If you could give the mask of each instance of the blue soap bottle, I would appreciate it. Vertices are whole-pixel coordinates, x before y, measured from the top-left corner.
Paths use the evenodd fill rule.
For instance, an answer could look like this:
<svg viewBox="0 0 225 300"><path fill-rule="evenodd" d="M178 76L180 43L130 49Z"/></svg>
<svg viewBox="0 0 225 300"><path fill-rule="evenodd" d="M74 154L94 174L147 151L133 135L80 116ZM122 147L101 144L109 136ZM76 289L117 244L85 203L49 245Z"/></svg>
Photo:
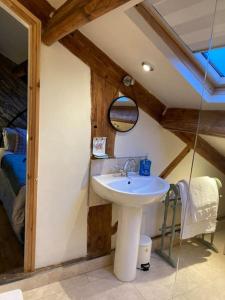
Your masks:
<svg viewBox="0 0 225 300"><path fill-rule="evenodd" d="M147 159L144 159L140 161L140 165L139 174L141 176L150 176L151 161Z"/></svg>

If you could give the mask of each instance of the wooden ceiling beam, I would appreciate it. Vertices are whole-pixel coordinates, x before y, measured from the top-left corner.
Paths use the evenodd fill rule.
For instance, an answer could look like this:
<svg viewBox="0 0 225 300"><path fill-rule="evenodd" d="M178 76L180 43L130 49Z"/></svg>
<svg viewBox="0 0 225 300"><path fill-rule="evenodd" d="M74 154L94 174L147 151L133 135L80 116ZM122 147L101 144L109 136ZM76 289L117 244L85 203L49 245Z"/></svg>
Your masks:
<svg viewBox="0 0 225 300"><path fill-rule="evenodd" d="M198 154L204 158L220 171L225 174L225 157L206 141L202 138L203 137L198 136L196 141L196 135L191 133L184 132L180 132L176 131L177 132L172 132L191 148L195 150Z"/></svg>
<svg viewBox="0 0 225 300"><path fill-rule="evenodd" d="M199 127L198 132L201 134L216 136L221 137L225 137L225 111L219 110L220 111L210 110L202 110L200 111L196 109L188 109L172 108L168 108L160 123L164 128L175 131L183 131L191 133L196 133L199 121Z"/></svg>
<svg viewBox="0 0 225 300"><path fill-rule="evenodd" d="M121 83L122 79L127 73L121 67L116 64L102 51L83 35L78 31L76 31L72 34L68 35L60 41L67 49L78 57L92 69L92 71L109 81L112 85L118 86L118 90L130 97L135 99L139 107L143 110L158 122L162 121L162 114L166 107L160 101L137 82L135 84L132 88L126 87ZM222 155L208 143L199 136L196 151L198 153L207 160L224 173L225 173L225 160L223 155ZM33 0L28 1L22 0L18 0L43 22L46 20L46 13L41 9L37 9L39 1ZM194 149L195 139L195 135L193 134L182 132L176 132L169 130L172 132L183 141L191 148ZM55 10L53 8L48 6L48 14ZM41 2L46 2L45 0L41 0Z"/></svg>
<svg viewBox="0 0 225 300"><path fill-rule="evenodd" d="M111 60L107 55L94 45L94 44L78 31L77 31L72 34L62 39L60 42L84 62L90 66L95 73L104 78L115 86L124 94L135 99L139 107L143 109L143 110L157 121L160 123L165 106L155 97L145 89L137 82L135 84L132 88L124 86L121 82L124 75L126 75L126 72ZM198 142L196 146L196 152L206 159L222 172L225 173L225 162L224 156L221 154L207 142L199 136L198 138ZM193 149L195 144L195 134L189 134L184 132L174 133L190 147ZM224 163L221 164L222 159ZM173 130L169 130L173 133Z"/></svg>
<svg viewBox="0 0 225 300"><path fill-rule="evenodd" d="M48 23L43 34L43 42L48 45L51 45L55 42L59 40L70 33L78 29L82 26L99 17L124 4L131 0L88 0L90 1L82 0L68 0L58 9L57 9Z"/></svg>
<svg viewBox="0 0 225 300"><path fill-rule="evenodd" d="M168 177L169 175L177 166L184 158L190 151L192 149L187 145L176 157L162 172L159 176L164 179Z"/></svg>
<svg viewBox="0 0 225 300"><path fill-rule="evenodd" d="M95 73L104 78L113 85L117 87L119 91L120 91L125 95L132 98L137 102L138 106L142 109L158 122L161 120L161 116L166 107L153 95L146 90L141 84L136 81L132 87L127 87L122 83L122 79L127 75L127 72L114 62L102 51L79 31L75 31L74 33L67 36L60 41L67 49L78 57L92 69Z"/></svg>
<svg viewBox="0 0 225 300"><path fill-rule="evenodd" d="M159 122L161 120L161 116L166 107L163 103L162 103L153 95L146 90L141 84L136 81L133 87L126 87L122 82L122 80L128 73L124 70L114 62L102 51L93 43L79 31L77 30L60 40L60 41L67 49L79 58L86 64L90 66L91 70L95 72L98 75L105 79L120 90L124 94L130 97L135 99L139 107L142 109L154 119ZM38 18L45 20L45 14L41 15L39 10L37 10L37 4L35 0L30 0L29 2L29 6L26 6L28 3L25 2L24 5L35 15L40 17ZM50 10L54 11L53 6ZM24 0L18 0L23 3ZM34 4L32 7L32 3Z"/></svg>
<svg viewBox="0 0 225 300"><path fill-rule="evenodd" d="M44 0L18 0L18 1L39 19L42 21L42 25L45 26L49 21L50 16L55 10L49 3L48 1Z"/></svg>

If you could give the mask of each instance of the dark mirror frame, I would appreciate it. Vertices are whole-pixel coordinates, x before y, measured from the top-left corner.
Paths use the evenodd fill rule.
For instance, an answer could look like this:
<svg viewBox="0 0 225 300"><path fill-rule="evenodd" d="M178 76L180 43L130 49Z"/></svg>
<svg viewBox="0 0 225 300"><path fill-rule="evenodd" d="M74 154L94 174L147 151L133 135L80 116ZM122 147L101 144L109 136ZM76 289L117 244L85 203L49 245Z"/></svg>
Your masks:
<svg viewBox="0 0 225 300"><path fill-rule="evenodd" d="M138 106L136 102L133 98L132 98L128 96L125 95L118 97L112 100L112 104L111 102L109 109L108 110L108 119L110 124L114 130L119 132L124 133L128 132L133 129L136 125L139 119L139 110ZM119 129L114 127L111 121L110 116L110 112L113 105L118 99L123 98L125 97L131 100L135 103L137 111L137 118L135 122L131 128L125 131L119 130Z"/></svg>

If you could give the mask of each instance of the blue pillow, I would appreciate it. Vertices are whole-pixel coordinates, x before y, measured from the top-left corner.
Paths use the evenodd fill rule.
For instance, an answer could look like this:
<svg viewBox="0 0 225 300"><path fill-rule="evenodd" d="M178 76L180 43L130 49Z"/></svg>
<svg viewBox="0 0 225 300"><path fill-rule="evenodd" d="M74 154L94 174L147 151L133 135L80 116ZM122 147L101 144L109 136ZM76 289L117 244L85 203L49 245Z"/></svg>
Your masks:
<svg viewBox="0 0 225 300"><path fill-rule="evenodd" d="M26 154L27 142L27 131L26 129L16 128L15 129L17 136L16 140L15 151L13 151L17 154L24 154L24 155Z"/></svg>
<svg viewBox="0 0 225 300"><path fill-rule="evenodd" d="M27 142L27 131L26 129L16 128L4 128L3 130L4 146L6 150L13 152L17 154L26 154Z"/></svg>
<svg viewBox="0 0 225 300"><path fill-rule="evenodd" d="M16 129L8 128L4 128L3 131L3 136L4 146L5 150L12 152L16 151L15 150L17 137L15 130Z"/></svg>

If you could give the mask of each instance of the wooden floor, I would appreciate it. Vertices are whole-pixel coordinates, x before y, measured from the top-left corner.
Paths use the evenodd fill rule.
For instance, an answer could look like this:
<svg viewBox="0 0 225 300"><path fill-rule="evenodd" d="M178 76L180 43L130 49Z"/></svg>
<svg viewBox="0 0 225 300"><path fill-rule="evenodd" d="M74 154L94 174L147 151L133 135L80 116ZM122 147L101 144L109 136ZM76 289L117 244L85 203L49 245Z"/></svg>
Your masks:
<svg viewBox="0 0 225 300"><path fill-rule="evenodd" d="M3 206L2 205L1 200L0 202L0 276L1 274L10 273L14 273L22 270L23 266L24 257L23 252L23 246L19 243L15 234L13 230L12 229L5 211Z"/></svg>

